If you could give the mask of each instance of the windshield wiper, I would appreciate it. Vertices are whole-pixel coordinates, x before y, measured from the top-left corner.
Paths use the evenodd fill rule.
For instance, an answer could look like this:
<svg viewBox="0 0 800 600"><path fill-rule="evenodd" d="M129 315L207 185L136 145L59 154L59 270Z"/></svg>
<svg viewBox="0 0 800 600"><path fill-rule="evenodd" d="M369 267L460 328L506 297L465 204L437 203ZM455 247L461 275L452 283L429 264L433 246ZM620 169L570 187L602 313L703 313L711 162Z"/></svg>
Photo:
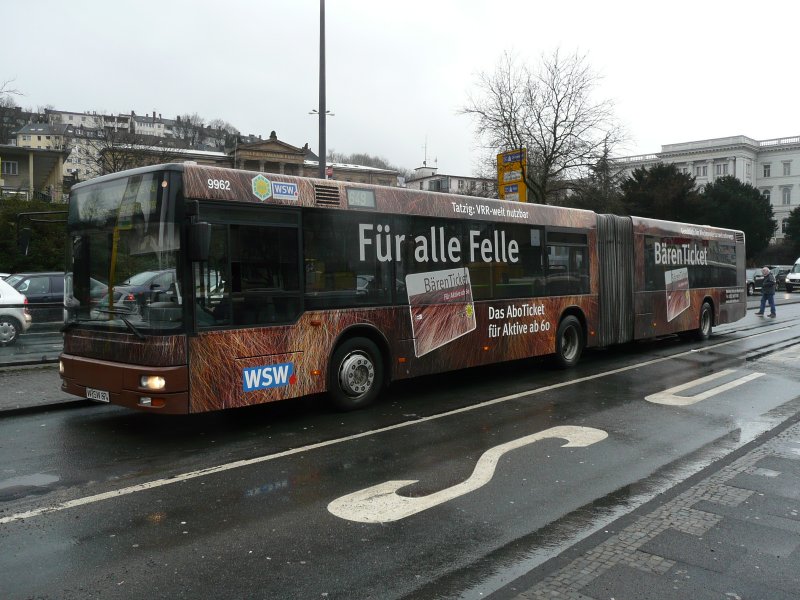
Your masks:
<svg viewBox="0 0 800 600"><path fill-rule="evenodd" d="M111 308L95 308L98 312L115 316L122 320L125 324L139 339L144 340L145 336L133 325L125 315L130 315L133 311Z"/></svg>

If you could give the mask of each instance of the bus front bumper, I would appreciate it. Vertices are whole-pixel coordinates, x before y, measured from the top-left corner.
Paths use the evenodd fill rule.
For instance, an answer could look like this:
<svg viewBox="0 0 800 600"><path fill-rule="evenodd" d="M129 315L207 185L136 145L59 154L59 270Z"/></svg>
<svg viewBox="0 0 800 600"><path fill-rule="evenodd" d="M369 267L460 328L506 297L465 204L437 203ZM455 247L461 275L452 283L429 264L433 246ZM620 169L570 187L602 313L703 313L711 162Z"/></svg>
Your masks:
<svg viewBox="0 0 800 600"><path fill-rule="evenodd" d="M189 414L188 369L185 365L169 367L153 367L117 363L62 354L59 363L59 369L62 380L61 388L64 392L103 403L109 403L129 408L165 414ZM165 383L161 389L148 389L142 380L154 380L160 378Z"/></svg>

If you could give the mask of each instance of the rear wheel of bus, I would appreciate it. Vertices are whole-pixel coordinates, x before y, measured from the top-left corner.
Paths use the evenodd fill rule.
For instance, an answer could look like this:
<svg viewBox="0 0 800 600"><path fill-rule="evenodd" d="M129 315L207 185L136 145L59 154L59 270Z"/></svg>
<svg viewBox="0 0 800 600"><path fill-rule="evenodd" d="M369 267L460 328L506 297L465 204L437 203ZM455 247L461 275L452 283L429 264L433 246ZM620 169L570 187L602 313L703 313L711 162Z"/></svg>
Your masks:
<svg viewBox="0 0 800 600"><path fill-rule="evenodd" d="M569 315L562 319L557 330L555 359L556 365L562 368L569 368L575 366L578 362L582 353L584 345L584 341L583 330L580 321L574 316Z"/></svg>
<svg viewBox="0 0 800 600"><path fill-rule="evenodd" d="M383 365L381 353L376 344L367 338L356 337L347 340L337 347L332 357L329 372L328 390L332 403L340 410L349 411L364 407L372 403L377 397L383 386Z"/></svg>
<svg viewBox="0 0 800 600"><path fill-rule="evenodd" d="M710 304L708 302L704 302L701 308L699 320L699 326L696 332L696 337L701 340L707 339L711 334L713 323L713 311Z"/></svg>
<svg viewBox="0 0 800 600"><path fill-rule="evenodd" d="M705 340L710 336L713 325L713 310L709 302L704 302L701 308L697 329L679 332L678 335L681 339L689 341L693 339L700 340Z"/></svg>

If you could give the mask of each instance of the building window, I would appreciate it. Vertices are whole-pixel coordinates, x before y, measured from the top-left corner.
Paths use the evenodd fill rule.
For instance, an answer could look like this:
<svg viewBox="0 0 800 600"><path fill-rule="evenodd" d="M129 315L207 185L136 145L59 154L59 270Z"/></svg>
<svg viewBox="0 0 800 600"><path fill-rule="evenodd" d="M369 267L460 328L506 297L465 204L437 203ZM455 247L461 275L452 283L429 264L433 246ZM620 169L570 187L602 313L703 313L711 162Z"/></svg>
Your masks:
<svg viewBox="0 0 800 600"><path fill-rule="evenodd" d="M459 179L458 182L458 188L459 190L463 190L464 188L464 180Z"/></svg>
<svg viewBox="0 0 800 600"><path fill-rule="evenodd" d="M18 175L18 161L2 161L0 168L0 174L3 175L13 176Z"/></svg>
<svg viewBox="0 0 800 600"><path fill-rule="evenodd" d="M767 189L766 189L762 191L762 196L769 202L771 199L771 191Z"/></svg>
<svg viewBox="0 0 800 600"><path fill-rule="evenodd" d="M781 231L784 235L786 233L788 222L789 221L788 218L786 218L782 220L781 225Z"/></svg>
<svg viewBox="0 0 800 600"><path fill-rule="evenodd" d="M751 165L749 161L748 160L745 164L745 171L746 177L748 177L749 178L751 174Z"/></svg>
<svg viewBox="0 0 800 600"><path fill-rule="evenodd" d="M715 167L715 172L717 176L727 175L728 173L728 165L729 164L726 163L722 164L716 164Z"/></svg>
<svg viewBox="0 0 800 600"><path fill-rule="evenodd" d="M782 189L782 204L785 205L790 205L791 203L791 189L787 187Z"/></svg>
<svg viewBox="0 0 800 600"><path fill-rule="evenodd" d="M790 176L791 174L791 163L789 162L783 162L783 176Z"/></svg>
<svg viewBox="0 0 800 600"><path fill-rule="evenodd" d="M764 164L763 167L763 177L767 178L770 177L771 165L769 164Z"/></svg>

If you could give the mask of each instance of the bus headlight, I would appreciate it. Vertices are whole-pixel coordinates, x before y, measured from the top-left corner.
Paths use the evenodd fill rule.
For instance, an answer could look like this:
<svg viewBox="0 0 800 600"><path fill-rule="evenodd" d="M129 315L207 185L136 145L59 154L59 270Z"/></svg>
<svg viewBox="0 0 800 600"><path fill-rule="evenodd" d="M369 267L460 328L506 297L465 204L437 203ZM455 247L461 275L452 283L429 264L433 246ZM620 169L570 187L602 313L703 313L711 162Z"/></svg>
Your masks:
<svg viewBox="0 0 800 600"><path fill-rule="evenodd" d="M164 389L166 383L164 377L152 375L143 375L140 379L140 387L150 390L160 390Z"/></svg>

